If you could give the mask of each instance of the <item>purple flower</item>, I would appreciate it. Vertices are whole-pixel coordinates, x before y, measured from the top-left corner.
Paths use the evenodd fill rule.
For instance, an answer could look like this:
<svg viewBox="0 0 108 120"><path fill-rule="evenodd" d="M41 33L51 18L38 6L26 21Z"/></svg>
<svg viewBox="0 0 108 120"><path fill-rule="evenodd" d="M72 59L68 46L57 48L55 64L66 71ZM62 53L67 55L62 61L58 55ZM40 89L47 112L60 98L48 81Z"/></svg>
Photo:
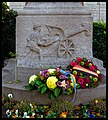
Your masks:
<svg viewBox="0 0 108 120"><path fill-rule="evenodd" d="M44 70L40 72L40 75L46 77L50 76L48 74L48 70Z"/></svg>
<svg viewBox="0 0 108 120"><path fill-rule="evenodd" d="M90 110L87 110L87 114L90 113Z"/></svg>
<svg viewBox="0 0 108 120"><path fill-rule="evenodd" d="M62 85L61 81L58 81L57 84L59 87L62 87Z"/></svg>
<svg viewBox="0 0 108 120"><path fill-rule="evenodd" d="M94 118L96 116L94 114L90 114L90 118Z"/></svg>
<svg viewBox="0 0 108 120"><path fill-rule="evenodd" d="M59 78L62 79L68 79L68 77L64 75L60 75Z"/></svg>

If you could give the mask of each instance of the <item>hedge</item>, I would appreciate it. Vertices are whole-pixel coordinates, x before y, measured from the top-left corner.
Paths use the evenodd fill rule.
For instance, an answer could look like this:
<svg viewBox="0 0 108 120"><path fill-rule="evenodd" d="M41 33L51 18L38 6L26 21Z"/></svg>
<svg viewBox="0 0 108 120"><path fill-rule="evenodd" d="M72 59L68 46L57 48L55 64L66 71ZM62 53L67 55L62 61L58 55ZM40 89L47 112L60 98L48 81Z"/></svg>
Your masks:
<svg viewBox="0 0 108 120"><path fill-rule="evenodd" d="M98 22L93 22L93 56L103 61L103 65L106 69L106 23L103 21L96 21Z"/></svg>

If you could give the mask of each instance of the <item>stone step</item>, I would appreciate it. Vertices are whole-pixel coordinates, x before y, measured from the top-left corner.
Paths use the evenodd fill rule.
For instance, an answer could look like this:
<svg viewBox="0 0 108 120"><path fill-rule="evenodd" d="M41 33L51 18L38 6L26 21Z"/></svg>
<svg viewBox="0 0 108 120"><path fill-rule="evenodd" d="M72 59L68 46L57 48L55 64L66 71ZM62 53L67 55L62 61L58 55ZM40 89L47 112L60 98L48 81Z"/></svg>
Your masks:
<svg viewBox="0 0 108 120"><path fill-rule="evenodd" d="M27 84L23 82L19 83L12 82L14 83L10 84L6 84L2 83L2 94L4 95L13 94L13 100L18 101L24 101L35 102L40 105L40 104L47 105L51 104L53 101L54 103L54 101L48 98L48 93L41 94L41 93L35 90L31 91L24 88L26 87L23 86L27 85ZM101 84L96 88L84 89L77 89L76 99L75 102L73 102L74 105L81 104L79 103L86 104L92 100L95 99L102 98L106 98L106 84L103 83ZM70 96L64 95L60 95L59 97L54 100L62 99L70 101L72 101L73 97L73 95L68 95Z"/></svg>

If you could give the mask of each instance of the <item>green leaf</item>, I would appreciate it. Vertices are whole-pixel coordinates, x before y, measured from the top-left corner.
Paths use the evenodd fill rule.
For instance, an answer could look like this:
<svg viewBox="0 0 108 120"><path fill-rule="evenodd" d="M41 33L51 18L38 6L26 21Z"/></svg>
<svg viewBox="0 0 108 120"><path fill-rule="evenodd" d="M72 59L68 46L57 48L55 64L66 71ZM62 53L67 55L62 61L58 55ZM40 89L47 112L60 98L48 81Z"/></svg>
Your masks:
<svg viewBox="0 0 108 120"><path fill-rule="evenodd" d="M24 86L25 88L29 90L33 90L33 87L28 85L29 86Z"/></svg>
<svg viewBox="0 0 108 120"><path fill-rule="evenodd" d="M60 88L57 87L56 89L55 87L54 94L56 97L59 96L60 92Z"/></svg>
<svg viewBox="0 0 108 120"><path fill-rule="evenodd" d="M45 85L41 90L42 95L47 89L47 87Z"/></svg>
<svg viewBox="0 0 108 120"><path fill-rule="evenodd" d="M17 83L18 83L22 82L19 80L14 81Z"/></svg>
<svg viewBox="0 0 108 120"><path fill-rule="evenodd" d="M43 84L42 84L38 86L39 89L45 85Z"/></svg>
<svg viewBox="0 0 108 120"><path fill-rule="evenodd" d="M55 98L54 94L52 93L50 93L49 96L53 101Z"/></svg>
<svg viewBox="0 0 108 120"><path fill-rule="evenodd" d="M43 84L42 83L40 80L36 80L36 84L39 85Z"/></svg>

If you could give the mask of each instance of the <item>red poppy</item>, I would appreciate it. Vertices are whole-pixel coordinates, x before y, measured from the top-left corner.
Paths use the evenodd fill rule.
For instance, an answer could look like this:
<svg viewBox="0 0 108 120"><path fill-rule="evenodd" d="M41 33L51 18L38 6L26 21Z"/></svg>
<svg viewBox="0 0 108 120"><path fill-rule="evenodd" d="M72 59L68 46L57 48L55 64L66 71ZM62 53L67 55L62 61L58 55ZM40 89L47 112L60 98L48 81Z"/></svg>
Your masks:
<svg viewBox="0 0 108 120"><path fill-rule="evenodd" d="M80 78L78 77L80 76L78 76L74 74L73 74L76 79Z"/></svg>
<svg viewBox="0 0 108 120"><path fill-rule="evenodd" d="M89 63L88 60L86 60L85 65L86 66L88 66Z"/></svg>
<svg viewBox="0 0 108 120"><path fill-rule="evenodd" d="M102 74L99 74L98 77L99 80L102 80Z"/></svg>
<svg viewBox="0 0 108 120"><path fill-rule="evenodd" d="M88 77L86 79L85 77L85 82L88 84L90 84L90 81Z"/></svg>
<svg viewBox="0 0 108 120"><path fill-rule="evenodd" d="M77 58L77 61L80 62L82 61L82 58L78 57L80 58Z"/></svg>
<svg viewBox="0 0 108 120"><path fill-rule="evenodd" d="M86 88L86 84L82 84L80 85L82 89L85 89Z"/></svg>
<svg viewBox="0 0 108 120"><path fill-rule="evenodd" d="M78 62L73 62L75 61L71 62L70 64L72 67L78 64L76 63Z"/></svg>
<svg viewBox="0 0 108 120"><path fill-rule="evenodd" d="M84 82L84 79L83 78L79 78L78 81L78 82L81 86Z"/></svg>
<svg viewBox="0 0 108 120"><path fill-rule="evenodd" d="M90 70L94 71L95 70L94 66L90 66Z"/></svg>

